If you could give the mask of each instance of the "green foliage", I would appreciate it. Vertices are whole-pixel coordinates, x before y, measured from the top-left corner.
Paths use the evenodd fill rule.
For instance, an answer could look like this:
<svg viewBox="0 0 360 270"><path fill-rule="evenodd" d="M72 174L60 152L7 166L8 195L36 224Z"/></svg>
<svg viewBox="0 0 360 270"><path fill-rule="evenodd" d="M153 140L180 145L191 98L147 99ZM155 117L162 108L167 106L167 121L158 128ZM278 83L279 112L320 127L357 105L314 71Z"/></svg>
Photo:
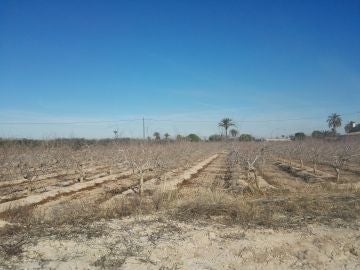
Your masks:
<svg viewBox="0 0 360 270"><path fill-rule="evenodd" d="M322 131L317 130L313 131L311 136L314 138L323 138L324 136L324 135L323 131Z"/></svg>
<svg viewBox="0 0 360 270"><path fill-rule="evenodd" d="M360 124L358 124L350 131L353 132L359 132L360 130Z"/></svg>
<svg viewBox="0 0 360 270"><path fill-rule="evenodd" d="M218 126L221 127L223 127L225 130L225 135L227 138L227 132L229 127L234 126L235 126L235 124L232 119L228 118L224 118L219 122Z"/></svg>
<svg viewBox="0 0 360 270"><path fill-rule="evenodd" d="M241 134L239 137L239 141L252 141L256 139L251 135L249 134Z"/></svg>
<svg viewBox="0 0 360 270"><path fill-rule="evenodd" d="M342 120L340 116L341 115L339 115L335 113L331 114L328 118L327 121L329 128L331 128L334 134L335 132L336 134L336 128L341 126L342 122Z"/></svg>
<svg viewBox="0 0 360 270"><path fill-rule="evenodd" d="M197 142L201 141L201 139L198 135L194 134L190 134L186 137L191 141L193 142Z"/></svg>
<svg viewBox="0 0 360 270"><path fill-rule="evenodd" d="M298 132L294 134L294 139L297 140L304 140L306 137L305 133L301 132Z"/></svg>
<svg viewBox="0 0 360 270"><path fill-rule="evenodd" d="M316 130L312 132L312 137L315 138L319 138L334 137L336 134L332 131L327 130L321 131Z"/></svg>
<svg viewBox="0 0 360 270"><path fill-rule="evenodd" d="M232 137L236 137L237 136L239 132L235 129L232 129L231 128L230 133Z"/></svg>
<svg viewBox="0 0 360 270"><path fill-rule="evenodd" d="M154 132L153 135L155 138L155 140L160 140L161 139L160 134L159 132Z"/></svg>
<svg viewBox="0 0 360 270"><path fill-rule="evenodd" d="M209 141L221 141L222 140L222 136L221 136L217 134L212 134L214 135L209 136Z"/></svg>
<svg viewBox="0 0 360 270"><path fill-rule="evenodd" d="M353 121L351 121L347 124L346 124L344 128L346 133L359 132L360 130L360 124L355 125L355 122Z"/></svg>

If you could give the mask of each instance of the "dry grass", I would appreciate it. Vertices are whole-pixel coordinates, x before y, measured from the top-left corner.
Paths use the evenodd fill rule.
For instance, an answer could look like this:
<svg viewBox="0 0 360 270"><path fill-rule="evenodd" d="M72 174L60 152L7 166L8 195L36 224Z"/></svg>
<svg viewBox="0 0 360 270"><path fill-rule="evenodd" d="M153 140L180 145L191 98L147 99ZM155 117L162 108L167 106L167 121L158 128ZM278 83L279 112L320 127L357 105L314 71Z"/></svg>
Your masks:
<svg viewBox="0 0 360 270"><path fill-rule="evenodd" d="M343 225L350 224L355 220L360 218L360 196L359 192L350 193L306 194L287 194L283 196L277 195L271 195L267 197L258 197L242 195L232 195L221 190L201 190L187 195L175 202L168 212L172 218L189 222L199 219L216 220L228 224L237 224L248 227L255 227L259 226L269 228L292 228L301 226L312 223L331 224Z"/></svg>
<svg viewBox="0 0 360 270"><path fill-rule="evenodd" d="M57 239L78 239L82 242L85 236L87 239L98 238L110 232L103 228L106 220L120 218L131 215L155 214L167 220L193 223L199 221L209 223L219 223L232 226L237 225L247 228L295 229L313 223L324 224L332 226L355 226L360 217L360 192L318 191L311 193L292 193L279 191L265 195L243 195L233 194L217 188L202 188L196 189L192 187L169 192L157 191L141 198L136 194L116 200L109 206L102 207L94 202L69 202L62 205L52 213L45 215L32 208L23 208L7 213L2 217L17 225L6 226L0 229L0 258L5 261L11 257L21 257L25 246L34 243L40 238L48 236ZM95 266L107 268L122 264L127 257L133 256L135 247L125 239L121 239L126 248L120 256L113 256L116 260L111 257L104 256L97 261ZM178 230L178 228L166 226L159 231L149 237L155 242L168 231ZM226 235L230 238L243 237L243 235Z"/></svg>
<svg viewBox="0 0 360 270"><path fill-rule="evenodd" d="M131 215L140 215L158 212L174 219L189 222L199 219L216 220L228 224L236 224L253 227L259 226L271 228L289 228L311 223L332 224L336 222L343 224L348 224L360 218L360 191L341 192L337 190L326 190L314 189L314 192L294 193L278 191L263 196L259 194L246 195L232 194L220 189L201 188L197 189L192 188L179 191L164 192L159 190L142 198L136 194L115 200L112 204L105 207L101 206L95 202L81 201L64 203L46 215L33 208L25 207L7 212L3 217L7 221L20 225L26 228L41 226L50 227L68 225L88 224L97 221L124 217Z"/></svg>
<svg viewBox="0 0 360 270"><path fill-rule="evenodd" d="M0 247L0 252L5 258L14 256L18 256L22 254L24 245L30 242L31 239L28 234L25 228L21 226L15 225L7 225L1 229L0 232L0 240L1 238Z"/></svg>

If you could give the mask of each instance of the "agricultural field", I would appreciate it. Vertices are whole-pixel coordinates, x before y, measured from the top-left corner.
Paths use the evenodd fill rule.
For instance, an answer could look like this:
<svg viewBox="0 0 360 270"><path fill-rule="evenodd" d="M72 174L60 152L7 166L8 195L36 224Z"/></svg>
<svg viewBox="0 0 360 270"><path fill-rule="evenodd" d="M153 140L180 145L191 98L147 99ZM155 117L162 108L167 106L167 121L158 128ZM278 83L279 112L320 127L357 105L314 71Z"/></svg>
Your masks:
<svg viewBox="0 0 360 270"><path fill-rule="evenodd" d="M105 143L75 143L67 141L42 141L34 145L9 142L0 145L0 269L254 269L360 269L360 140L355 137L334 140L316 139L282 142L242 142L229 140L214 142L111 140Z"/></svg>

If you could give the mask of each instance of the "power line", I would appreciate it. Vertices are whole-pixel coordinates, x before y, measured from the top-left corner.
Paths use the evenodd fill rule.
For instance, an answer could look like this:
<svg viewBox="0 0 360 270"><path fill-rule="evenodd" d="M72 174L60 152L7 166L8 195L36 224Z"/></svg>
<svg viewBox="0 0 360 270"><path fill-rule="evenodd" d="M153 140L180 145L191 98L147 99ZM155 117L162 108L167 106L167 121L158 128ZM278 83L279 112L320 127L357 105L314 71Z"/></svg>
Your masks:
<svg viewBox="0 0 360 270"><path fill-rule="evenodd" d="M61 121L57 122L58 121L36 122L12 122L10 121L0 122L0 125L58 125L56 124L63 125L82 124L89 124L108 123L126 122L130 122L139 121L143 119L118 119L116 120L108 120L88 121L68 121L70 122L64 121L65 122Z"/></svg>
<svg viewBox="0 0 360 270"><path fill-rule="evenodd" d="M255 123L274 122L292 121L307 120L323 119L326 117L322 116L320 116L315 117L306 117L298 118L278 119L274 119L254 120L234 120L235 122L242 123ZM197 123L201 122L210 123L217 123L220 121L210 120L183 120L163 119L153 119L149 118L151 119L145 119L149 121L164 122L174 122L181 123L179 122L192 123ZM340 116L351 115L359 114L360 112L354 112L350 113L340 114Z"/></svg>
<svg viewBox="0 0 360 270"><path fill-rule="evenodd" d="M183 123L218 123L218 120L191 120L183 119L185 120L179 119L165 119L143 118L135 118L131 119L123 119L109 120L87 121L61 121L55 122L57 121L37 122L24 122L8 121L0 122L0 125L66 125L97 124L108 123L129 122L135 122L142 121L144 124L144 121L162 122ZM276 122L297 121L306 120L310 120L323 119L327 116L315 116L311 117L290 118L284 119L273 119L251 120L238 120L234 119L235 122L242 123L257 123ZM359 114L360 112L353 112L349 113L340 114L340 116L343 116Z"/></svg>

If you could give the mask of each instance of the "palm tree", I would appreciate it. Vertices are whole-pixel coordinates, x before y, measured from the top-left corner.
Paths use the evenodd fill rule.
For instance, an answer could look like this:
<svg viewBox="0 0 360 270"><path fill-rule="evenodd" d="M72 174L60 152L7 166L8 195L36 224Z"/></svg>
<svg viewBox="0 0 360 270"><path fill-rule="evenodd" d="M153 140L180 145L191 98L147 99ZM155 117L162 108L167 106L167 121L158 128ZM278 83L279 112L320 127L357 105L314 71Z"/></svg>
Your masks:
<svg viewBox="0 0 360 270"><path fill-rule="evenodd" d="M170 136L168 133L167 133L165 133L164 136L167 141Z"/></svg>
<svg viewBox="0 0 360 270"><path fill-rule="evenodd" d="M354 127L355 122L353 121L351 121L347 124L346 124L344 128L346 133L350 133Z"/></svg>
<svg viewBox="0 0 360 270"><path fill-rule="evenodd" d="M236 137L238 135L238 131L236 129L232 129L231 128L230 133L232 137Z"/></svg>
<svg viewBox="0 0 360 270"><path fill-rule="evenodd" d="M155 138L155 140L160 140L160 133L158 132L154 132L153 135Z"/></svg>
<svg viewBox="0 0 360 270"><path fill-rule="evenodd" d="M114 138L117 139L118 137L118 130L114 130L113 132L114 134Z"/></svg>
<svg viewBox="0 0 360 270"><path fill-rule="evenodd" d="M228 118L225 118L221 120L218 125L219 127L223 127L225 130L225 134L227 138L227 131L230 126L235 126L235 124L234 124L232 119Z"/></svg>
<svg viewBox="0 0 360 270"><path fill-rule="evenodd" d="M335 113L334 113L330 115L327 120L329 128L331 128L332 132L335 133L336 133L336 128L341 126L342 122L342 120L340 116L341 115L339 115Z"/></svg>

